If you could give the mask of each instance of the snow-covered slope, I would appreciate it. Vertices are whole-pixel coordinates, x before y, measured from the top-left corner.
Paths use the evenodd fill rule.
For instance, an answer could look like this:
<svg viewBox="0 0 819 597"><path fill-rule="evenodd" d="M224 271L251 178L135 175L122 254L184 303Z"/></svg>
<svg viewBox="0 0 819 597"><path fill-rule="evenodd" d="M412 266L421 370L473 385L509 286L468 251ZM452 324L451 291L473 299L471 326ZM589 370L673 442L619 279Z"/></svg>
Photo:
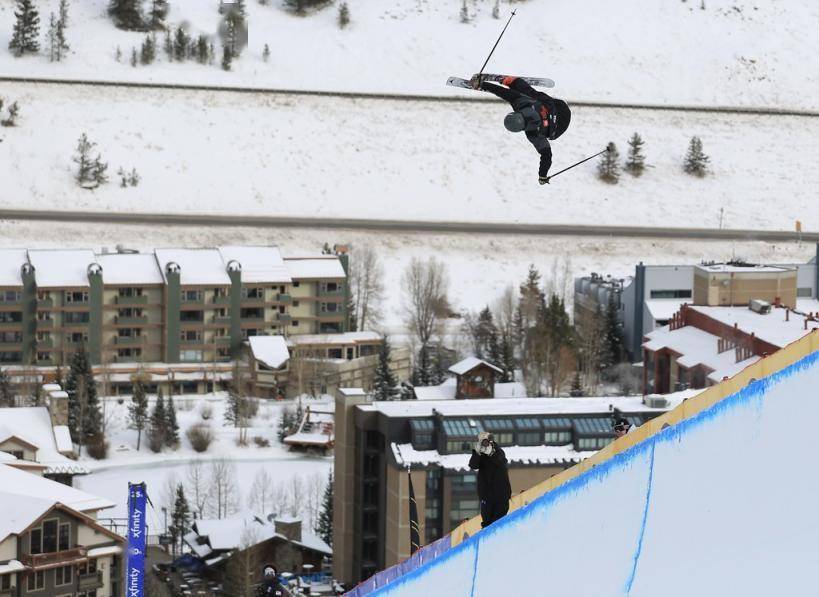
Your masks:
<svg viewBox="0 0 819 597"><path fill-rule="evenodd" d="M815 583L816 536L819 531L819 478L813 473L812 456L815 450L814 421L819 412L814 390L819 386L819 351L780 372L755 382L689 420L669 428L546 495L376 594L395 596L435 595L462 596L518 595L643 596L737 595L752 596L812 594Z"/></svg>
<svg viewBox="0 0 819 597"><path fill-rule="evenodd" d="M138 47L143 35L116 30L106 14L107 0L73 0L68 35L73 51L66 62L51 65L44 56L15 60L7 50L13 21L11 0L0 1L0 70L1 74L285 87L311 89L451 94L463 93L443 87L447 75L468 75L478 70L513 6L518 12L489 66L489 71L550 76L558 82L557 92L571 99L630 102L762 105L819 108L819 72L808 58L819 53L819 10L814 0L704 0L584 0L532 0L501 4L501 21L491 18L495 0L467 0L470 23L460 23L461 0L348 0L352 21L343 31L336 24L339 0L317 13L302 18L284 11L282 0L270 0L266 6L249 0L249 48L230 74L215 65L168 64L163 55L154 66L133 68L128 64L131 47ZM218 22L218 0L171 0L170 25L187 24L192 34L215 34ZM49 11L56 11L57 0L37 0L45 30ZM266 64L262 59L263 45L270 45L271 58ZM120 64L114 59L117 45L123 50Z"/></svg>
<svg viewBox="0 0 819 597"><path fill-rule="evenodd" d="M537 185L538 155L523 136L510 134L501 125L506 109L501 103L459 104L222 93L4 84L1 95L22 105L19 127L0 129L0 205L5 207L211 213L452 220L718 227L722 208L725 227L793 230L795 220L801 220L806 229L819 230L819 207L813 195L819 179L813 160L819 129L819 118L744 116L634 110L576 109L571 130L554 144L554 171L602 149L612 139L625 155L627 139L637 130L643 137L649 168L639 180L625 174L618 185L606 185L595 177L596 159L555 179L549 187ZM96 191L81 190L74 181L73 151L81 133L86 131L108 163L112 181ZM713 172L701 180L681 171L690 136L701 135ZM143 180L137 188L120 189L115 174L118 168L137 169Z"/></svg>

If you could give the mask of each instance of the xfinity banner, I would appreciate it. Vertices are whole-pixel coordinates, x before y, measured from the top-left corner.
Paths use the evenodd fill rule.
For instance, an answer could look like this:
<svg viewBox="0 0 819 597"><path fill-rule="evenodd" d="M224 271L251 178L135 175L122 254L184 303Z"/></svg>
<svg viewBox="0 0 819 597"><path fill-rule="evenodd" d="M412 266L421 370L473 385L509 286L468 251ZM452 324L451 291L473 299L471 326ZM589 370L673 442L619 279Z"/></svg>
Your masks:
<svg viewBox="0 0 819 597"><path fill-rule="evenodd" d="M128 516L128 552L125 584L127 597L144 597L144 584L146 537L146 524L145 520L147 495L145 483L133 484L129 483Z"/></svg>

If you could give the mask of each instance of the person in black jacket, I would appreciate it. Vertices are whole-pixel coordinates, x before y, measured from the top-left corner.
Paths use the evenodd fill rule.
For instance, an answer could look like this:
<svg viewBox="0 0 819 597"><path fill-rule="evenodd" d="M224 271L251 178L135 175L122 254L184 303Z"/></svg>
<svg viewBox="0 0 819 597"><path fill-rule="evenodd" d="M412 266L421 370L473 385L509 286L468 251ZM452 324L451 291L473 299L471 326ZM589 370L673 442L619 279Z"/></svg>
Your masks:
<svg viewBox="0 0 819 597"><path fill-rule="evenodd" d="M268 564L263 567L263 579L261 584L257 588L256 593L257 597L286 597L290 596L290 592L282 586L278 579L278 573L274 565Z"/></svg>
<svg viewBox="0 0 819 597"><path fill-rule="evenodd" d="M565 101L554 98L543 92L537 91L523 79L512 76L505 77L502 82L503 86L482 80L477 74L471 81L474 87L491 93L510 103L514 111L508 114L504 120L504 126L511 132L525 132L527 138L540 154L539 181L541 185L549 183L548 172L552 163L552 152L549 141L554 140L561 136L569 126L571 118L571 110Z"/></svg>
<svg viewBox="0 0 819 597"><path fill-rule="evenodd" d="M470 458L469 467L477 472L477 487L482 520L482 527L486 527L507 514L511 495L511 488L508 475L507 462L504 452L494 441L493 435L485 431L478 434L478 440Z"/></svg>

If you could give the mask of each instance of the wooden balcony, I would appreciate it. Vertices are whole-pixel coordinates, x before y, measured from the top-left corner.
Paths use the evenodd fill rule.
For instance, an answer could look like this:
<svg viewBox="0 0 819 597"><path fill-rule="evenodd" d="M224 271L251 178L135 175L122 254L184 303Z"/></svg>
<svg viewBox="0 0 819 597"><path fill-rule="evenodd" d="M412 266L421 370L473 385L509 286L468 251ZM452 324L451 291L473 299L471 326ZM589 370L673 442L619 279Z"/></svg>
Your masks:
<svg viewBox="0 0 819 597"><path fill-rule="evenodd" d="M87 547L77 547L72 549L43 554L24 554L20 559L21 563L30 568L37 570L41 570L63 566L78 563L87 560Z"/></svg>
<svg viewBox="0 0 819 597"><path fill-rule="evenodd" d="M120 326L131 325L144 325L148 324L148 317L144 315L142 316L115 316L115 324Z"/></svg>
<svg viewBox="0 0 819 597"><path fill-rule="evenodd" d="M147 304L148 300L148 295L138 295L128 296L116 295L115 300L116 304L121 305L143 305Z"/></svg>

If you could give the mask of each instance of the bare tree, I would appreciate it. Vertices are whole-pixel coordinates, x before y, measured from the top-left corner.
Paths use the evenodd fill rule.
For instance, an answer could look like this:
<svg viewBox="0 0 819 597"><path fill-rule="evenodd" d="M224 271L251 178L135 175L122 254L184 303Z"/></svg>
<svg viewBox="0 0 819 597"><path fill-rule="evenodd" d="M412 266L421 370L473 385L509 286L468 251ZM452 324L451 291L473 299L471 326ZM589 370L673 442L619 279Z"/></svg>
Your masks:
<svg viewBox="0 0 819 597"><path fill-rule="evenodd" d="M595 311L584 309L579 311L575 325L577 332L579 366L581 373L585 376L586 388L594 395L599 385L599 377L604 347L605 330L604 326L605 320L599 308Z"/></svg>
<svg viewBox="0 0 819 597"><path fill-rule="evenodd" d="M375 250L368 246L360 249L354 249L351 256L350 265L349 282L354 304L354 318L359 330L371 329L378 324L381 317L381 305L384 295L384 286L383 282L384 274L383 267Z"/></svg>
<svg viewBox="0 0 819 597"><path fill-rule="evenodd" d="M492 306L492 310L494 319L499 332L502 337L507 337L511 339L514 333L514 323L516 307L518 298L514 285L508 285L504 290L500 297L496 300Z"/></svg>
<svg viewBox="0 0 819 597"><path fill-rule="evenodd" d="M204 518L206 511L211 499L204 464L198 460L192 460L189 464L186 472L187 482L187 493L192 504L199 518Z"/></svg>
<svg viewBox="0 0 819 597"><path fill-rule="evenodd" d="M448 298L448 274L445 264L432 257L425 261L414 257L405 270L403 278L404 293L404 307L406 324L413 337L422 347L428 345L432 337L440 332L441 319L447 316L450 310Z"/></svg>
<svg viewBox="0 0 819 597"><path fill-rule="evenodd" d="M253 597L256 593L256 579L261 563L257 562L253 547L258 543L258 532L254 527L245 525L240 536L237 548L231 555L225 568L224 583L225 594L237 597Z"/></svg>
<svg viewBox="0 0 819 597"><path fill-rule="evenodd" d="M265 468L263 468L257 471L250 489L248 497L248 506L258 514L263 515L267 515L271 513L270 509L273 505L273 489L272 478Z"/></svg>
<svg viewBox="0 0 819 597"><path fill-rule="evenodd" d="M306 512L305 528L315 528L321 511L323 500L325 482L325 475L318 473L314 473L307 478L306 483L304 504Z"/></svg>
<svg viewBox="0 0 819 597"><path fill-rule="evenodd" d="M294 475L291 479L289 486L289 493L288 514L293 517L298 517L300 515L306 492L303 479L298 475Z"/></svg>
<svg viewBox="0 0 819 597"><path fill-rule="evenodd" d="M239 489L236 482L235 466L232 461L226 458L221 458L211 462L209 483L212 502L212 507L216 507L214 512L216 519L221 519L235 513L239 495Z"/></svg>

